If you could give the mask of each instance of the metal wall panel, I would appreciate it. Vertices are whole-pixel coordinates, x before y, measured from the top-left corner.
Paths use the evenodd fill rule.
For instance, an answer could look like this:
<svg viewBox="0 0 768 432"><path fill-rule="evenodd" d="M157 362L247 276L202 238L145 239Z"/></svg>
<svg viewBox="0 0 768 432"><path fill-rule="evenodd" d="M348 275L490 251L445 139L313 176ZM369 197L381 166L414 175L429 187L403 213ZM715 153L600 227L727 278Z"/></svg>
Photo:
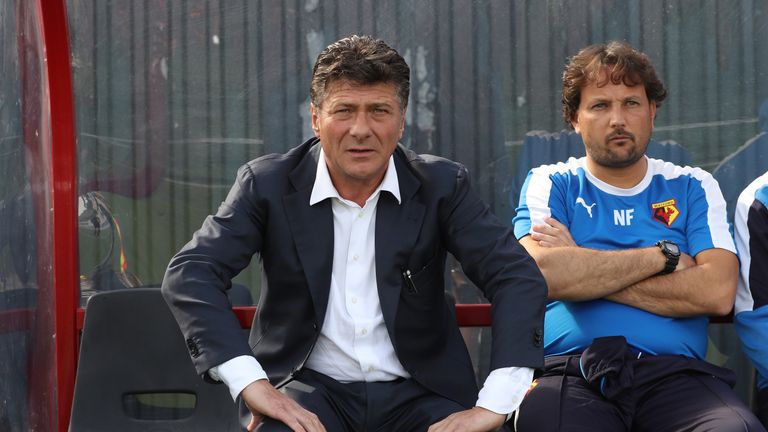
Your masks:
<svg viewBox="0 0 768 432"><path fill-rule="evenodd" d="M756 133L756 106L768 97L768 7L765 0L721 1L714 0L592 1L392 0L377 2L296 0L282 1L148 0L128 2L73 0L69 1L77 102L81 190L104 192L124 223L129 262L145 280L158 282L166 260L222 200L240 163L268 152L283 152L309 136L308 87L313 60L321 48L345 34L368 33L384 38L407 58L413 69L412 93L403 143L419 151L439 154L464 162L475 176L476 186L502 218L508 219L512 213L506 199L517 150L525 132L539 129L555 131L565 127L560 116L560 74L567 57L588 43L625 38L650 55L671 92L668 100L658 113L656 139L674 139L688 149L695 163L709 169ZM83 253L86 265L104 252L84 242Z"/></svg>

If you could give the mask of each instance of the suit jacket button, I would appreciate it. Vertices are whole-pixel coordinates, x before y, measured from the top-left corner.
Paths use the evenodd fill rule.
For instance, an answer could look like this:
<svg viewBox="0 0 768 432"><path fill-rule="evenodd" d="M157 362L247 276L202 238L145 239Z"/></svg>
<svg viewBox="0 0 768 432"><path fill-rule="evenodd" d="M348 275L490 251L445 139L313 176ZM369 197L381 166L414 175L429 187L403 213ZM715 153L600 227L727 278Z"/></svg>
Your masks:
<svg viewBox="0 0 768 432"><path fill-rule="evenodd" d="M193 358L197 358L200 354L199 349L196 343L190 338L186 340L188 349Z"/></svg>

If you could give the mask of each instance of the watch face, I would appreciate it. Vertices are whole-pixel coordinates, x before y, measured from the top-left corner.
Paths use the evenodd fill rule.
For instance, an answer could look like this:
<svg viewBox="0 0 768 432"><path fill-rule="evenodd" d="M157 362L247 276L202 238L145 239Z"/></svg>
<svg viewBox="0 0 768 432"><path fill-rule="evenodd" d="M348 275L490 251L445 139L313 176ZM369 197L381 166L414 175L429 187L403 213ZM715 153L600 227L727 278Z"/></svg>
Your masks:
<svg viewBox="0 0 768 432"><path fill-rule="evenodd" d="M680 254L680 251L678 245L674 243L670 242L665 242L665 246L666 248L671 254L678 255Z"/></svg>

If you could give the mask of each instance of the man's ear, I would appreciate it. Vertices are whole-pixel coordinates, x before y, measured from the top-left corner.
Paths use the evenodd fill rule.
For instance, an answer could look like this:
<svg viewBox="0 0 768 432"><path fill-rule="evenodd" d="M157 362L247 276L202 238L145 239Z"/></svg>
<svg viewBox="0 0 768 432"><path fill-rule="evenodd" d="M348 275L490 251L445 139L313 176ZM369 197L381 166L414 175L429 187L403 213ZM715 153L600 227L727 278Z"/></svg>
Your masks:
<svg viewBox="0 0 768 432"><path fill-rule="evenodd" d="M574 113L571 119L571 125L576 133L580 133L579 128L578 117L578 113Z"/></svg>
<svg viewBox="0 0 768 432"><path fill-rule="evenodd" d="M656 101L650 101L650 105L651 125L653 129L654 125L656 113L657 106Z"/></svg>
<svg viewBox="0 0 768 432"><path fill-rule="evenodd" d="M404 110L401 117L401 122L399 130L399 136L398 140L401 139L404 132L406 117L405 110Z"/></svg>
<svg viewBox="0 0 768 432"><path fill-rule="evenodd" d="M319 122L319 111L312 102L311 104L310 102L310 109L312 128L315 134L315 136L319 138L320 131Z"/></svg>

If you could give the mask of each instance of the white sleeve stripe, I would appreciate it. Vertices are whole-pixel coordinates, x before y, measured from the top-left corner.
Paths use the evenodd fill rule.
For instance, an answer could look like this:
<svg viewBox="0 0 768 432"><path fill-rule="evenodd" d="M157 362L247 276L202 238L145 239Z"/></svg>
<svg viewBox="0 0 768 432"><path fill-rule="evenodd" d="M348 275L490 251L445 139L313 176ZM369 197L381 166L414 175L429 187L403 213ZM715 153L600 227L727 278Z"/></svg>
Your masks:
<svg viewBox="0 0 768 432"><path fill-rule="evenodd" d="M672 163L658 160L653 160L656 171L664 176L665 179L671 180L683 176L688 176L698 181L704 192L706 201L708 206L707 217L707 223L711 240L714 248L720 248L736 253L736 247L730 232L728 222L726 204L721 191L717 182L711 174L697 167L681 167Z"/></svg>
<svg viewBox="0 0 768 432"><path fill-rule="evenodd" d="M727 216L726 203L715 179L708 174L706 178L700 179L706 198L708 204L707 221L714 247L728 250L736 254L736 248L729 229Z"/></svg>
<svg viewBox="0 0 768 432"><path fill-rule="evenodd" d="M528 207L531 226L544 223L544 219L551 216L551 210L549 206L549 199L552 187L552 182L550 177L550 173L542 169L535 169L529 179L529 183L525 193L525 205Z"/></svg>
<svg viewBox="0 0 768 432"><path fill-rule="evenodd" d="M525 204L529 211L529 215L531 226L544 223L544 219L551 216L550 199L552 188L551 176L555 175L574 176L578 174L579 169L584 167L585 161L585 157L577 158L571 157L565 162L559 162L555 164L541 166L533 169L530 177L528 181L528 186L524 194Z"/></svg>
<svg viewBox="0 0 768 432"><path fill-rule="evenodd" d="M750 236L747 226L747 217L749 208L753 200L756 187L753 187L754 183L740 194L736 206L734 221L734 230L740 262L739 278L735 304L735 314L746 311L751 311L754 306L754 302L749 284L749 271L751 263L751 258L749 246Z"/></svg>

